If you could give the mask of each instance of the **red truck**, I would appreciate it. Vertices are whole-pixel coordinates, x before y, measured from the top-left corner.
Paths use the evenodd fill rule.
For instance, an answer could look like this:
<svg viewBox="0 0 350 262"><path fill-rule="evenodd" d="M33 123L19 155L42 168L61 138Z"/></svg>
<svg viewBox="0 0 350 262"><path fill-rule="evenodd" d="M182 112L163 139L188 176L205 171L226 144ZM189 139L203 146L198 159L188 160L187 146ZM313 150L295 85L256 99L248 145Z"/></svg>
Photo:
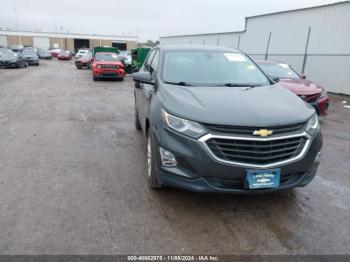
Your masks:
<svg viewBox="0 0 350 262"><path fill-rule="evenodd" d="M93 77L94 81L101 79L116 79L122 81L124 80L125 74L124 66L119 56L118 57L118 52L117 48L111 47L95 47L93 51L92 69L93 73Z"/></svg>

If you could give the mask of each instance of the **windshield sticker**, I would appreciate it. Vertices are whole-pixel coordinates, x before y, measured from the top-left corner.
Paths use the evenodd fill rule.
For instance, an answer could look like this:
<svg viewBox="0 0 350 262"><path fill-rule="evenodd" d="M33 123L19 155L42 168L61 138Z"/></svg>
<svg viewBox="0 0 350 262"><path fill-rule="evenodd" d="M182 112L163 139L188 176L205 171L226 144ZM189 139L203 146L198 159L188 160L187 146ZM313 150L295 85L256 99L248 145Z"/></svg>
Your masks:
<svg viewBox="0 0 350 262"><path fill-rule="evenodd" d="M286 64L280 64L278 65L284 68L288 68L290 67Z"/></svg>
<svg viewBox="0 0 350 262"><path fill-rule="evenodd" d="M247 65L247 69L252 70L256 70L256 67L253 65Z"/></svg>
<svg viewBox="0 0 350 262"><path fill-rule="evenodd" d="M226 58L230 61L235 62L246 62L246 58L242 55L237 53L226 53L224 54Z"/></svg>

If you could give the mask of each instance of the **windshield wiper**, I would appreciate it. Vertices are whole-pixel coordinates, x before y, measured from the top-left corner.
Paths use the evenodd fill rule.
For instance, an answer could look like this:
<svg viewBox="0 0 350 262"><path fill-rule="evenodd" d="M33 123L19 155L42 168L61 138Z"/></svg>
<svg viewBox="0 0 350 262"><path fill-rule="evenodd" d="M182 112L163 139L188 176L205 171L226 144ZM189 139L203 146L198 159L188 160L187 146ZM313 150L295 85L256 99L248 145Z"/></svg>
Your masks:
<svg viewBox="0 0 350 262"><path fill-rule="evenodd" d="M226 83L224 84L223 85L223 86L232 87L249 87L253 88L259 86L263 86L261 85L253 84L237 83Z"/></svg>
<svg viewBox="0 0 350 262"><path fill-rule="evenodd" d="M190 83L182 81L176 82L171 82L165 81L164 83L173 85L186 86L194 86Z"/></svg>

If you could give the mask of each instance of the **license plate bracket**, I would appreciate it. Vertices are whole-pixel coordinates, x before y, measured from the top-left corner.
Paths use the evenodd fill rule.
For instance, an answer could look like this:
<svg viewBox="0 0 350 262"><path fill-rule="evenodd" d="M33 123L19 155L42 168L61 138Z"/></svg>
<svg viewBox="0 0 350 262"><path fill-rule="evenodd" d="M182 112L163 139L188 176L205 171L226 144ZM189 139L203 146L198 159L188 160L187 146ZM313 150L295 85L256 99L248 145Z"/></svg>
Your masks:
<svg viewBox="0 0 350 262"><path fill-rule="evenodd" d="M249 189L259 189L274 188L279 187L280 183L281 168L277 168L276 169L262 170L261 169L253 170L254 169L247 170L247 177L248 185Z"/></svg>

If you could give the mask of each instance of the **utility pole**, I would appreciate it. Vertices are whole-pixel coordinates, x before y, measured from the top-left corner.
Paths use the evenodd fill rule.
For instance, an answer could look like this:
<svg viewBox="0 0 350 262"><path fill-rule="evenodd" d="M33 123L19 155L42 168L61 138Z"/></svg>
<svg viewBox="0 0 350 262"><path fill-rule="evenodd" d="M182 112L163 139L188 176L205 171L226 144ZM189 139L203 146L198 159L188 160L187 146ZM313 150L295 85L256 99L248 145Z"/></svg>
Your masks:
<svg viewBox="0 0 350 262"><path fill-rule="evenodd" d="M16 22L16 26L18 35L19 45L22 45L21 38L19 30L18 22L17 11L16 7L14 7Z"/></svg>

